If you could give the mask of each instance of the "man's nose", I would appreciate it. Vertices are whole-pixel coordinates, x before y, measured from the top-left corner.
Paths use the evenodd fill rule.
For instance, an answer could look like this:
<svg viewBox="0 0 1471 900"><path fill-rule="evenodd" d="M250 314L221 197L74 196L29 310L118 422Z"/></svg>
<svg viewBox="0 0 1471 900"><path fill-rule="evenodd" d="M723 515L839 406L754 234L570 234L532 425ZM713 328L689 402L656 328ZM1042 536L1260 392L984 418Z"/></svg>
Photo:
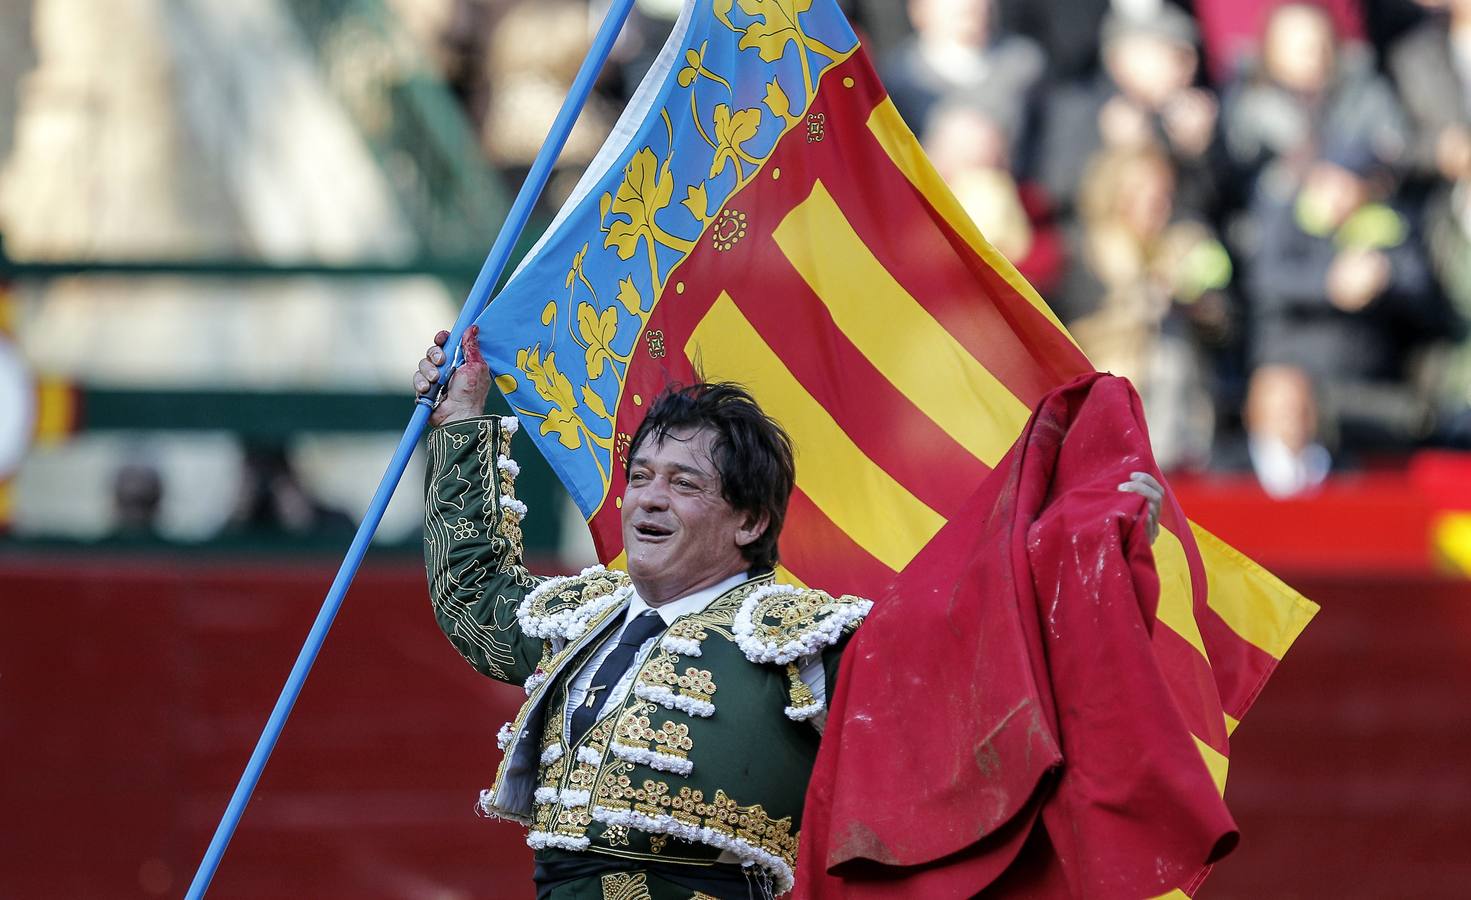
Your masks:
<svg viewBox="0 0 1471 900"><path fill-rule="evenodd" d="M667 507L669 503L668 481L661 477L657 477L650 480L639 493L638 504L642 509L662 509Z"/></svg>

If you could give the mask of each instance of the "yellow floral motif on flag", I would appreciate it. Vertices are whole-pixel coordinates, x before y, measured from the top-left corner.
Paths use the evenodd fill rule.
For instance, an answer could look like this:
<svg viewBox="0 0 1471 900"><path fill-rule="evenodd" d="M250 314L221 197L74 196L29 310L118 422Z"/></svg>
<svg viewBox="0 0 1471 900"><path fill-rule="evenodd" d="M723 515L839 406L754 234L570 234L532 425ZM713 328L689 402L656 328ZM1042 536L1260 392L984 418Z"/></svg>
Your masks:
<svg viewBox="0 0 1471 900"><path fill-rule="evenodd" d="M633 257L641 240L645 242L654 285L662 288L657 265L657 246L661 244L687 252L692 248L691 242L668 233L656 222L656 214L670 205L673 193L674 181L670 174L670 159L666 157L661 163L651 148L645 147L636 153L625 169L624 178L614 195L604 195L604 208L612 214L607 226L605 246L616 248L619 258L626 260Z"/></svg>
<svg viewBox="0 0 1471 900"><path fill-rule="evenodd" d="M644 332L671 274L709 230L720 248L731 249L746 233L746 214L729 210L724 205L754 178L787 130L802 127L824 73L856 50L856 36L836 8L813 9L812 0L701 0L687 40L672 56L660 97L643 111L641 122L617 157L610 158L597 178L577 191L577 220L590 226L595 217L599 241L585 240L592 228L557 229L534 250L495 303L517 326L493 329L514 347L514 359L489 353L495 380L516 413L540 425L531 432L552 442L541 444L586 514L605 498L614 459L615 418L635 351L644 343L651 359L664 358L663 336ZM539 292L556 282L566 290L561 297L534 296L534 308L517 317L508 307L533 300L521 288ZM737 83L758 85L754 94L736 90ZM575 243L555 239L560 231L575 237ZM545 271L561 259L552 281Z"/></svg>

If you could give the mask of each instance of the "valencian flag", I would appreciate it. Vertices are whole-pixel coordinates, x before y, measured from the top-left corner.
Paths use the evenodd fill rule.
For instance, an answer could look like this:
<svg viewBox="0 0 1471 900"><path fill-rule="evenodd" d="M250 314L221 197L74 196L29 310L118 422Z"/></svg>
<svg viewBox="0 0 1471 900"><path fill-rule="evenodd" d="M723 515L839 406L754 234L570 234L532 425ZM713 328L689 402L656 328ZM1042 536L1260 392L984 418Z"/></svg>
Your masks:
<svg viewBox="0 0 1471 900"><path fill-rule="evenodd" d="M791 434L797 451L797 483L781 543L782 579L880 598L1008 454L1044 395L1093 369L1042 299L986 241L936 174L892 105L848 22L832 0L693 0L611 136L552 225L479 320L486 359L502 391L585 515L602 559L617 566L621 554L619 508L630 436L660 389L699 378L741 381ZM1160 590L1145 625L1172 719L1188 729L1198 771L1217 805L1226 779L1229 734L1317 607L1181 516L1171 501L1153 552ZM1164 889L1196 885L1203 860ZM813 893L827 889L799 870L799 881ZM943 673L930 673L930 690L944 691Z"/></svg>

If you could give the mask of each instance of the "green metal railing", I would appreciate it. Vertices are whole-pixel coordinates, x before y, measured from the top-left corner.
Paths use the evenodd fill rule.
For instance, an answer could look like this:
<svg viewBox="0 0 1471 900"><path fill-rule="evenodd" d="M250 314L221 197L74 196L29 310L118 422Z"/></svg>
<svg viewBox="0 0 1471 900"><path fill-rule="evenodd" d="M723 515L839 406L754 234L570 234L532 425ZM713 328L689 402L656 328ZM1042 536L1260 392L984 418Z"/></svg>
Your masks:
<svg viewBox="0 0 1471 900"><path fill-rule="evenodd" d="M422 55L391 11L379 0L293 0L287 4L319 60L327 84L366 140L424 245L438 255L483 254L509 207L509 200L456 99Z"/></svg>
<svg viewBox="0 0 1471 900"><path fill-rule="evenodd" d="M463 294L477 278L487 249L511 207L498 173L488 164L461 106L381 0L291 0L287 4L319 61L327 84L372 151L422 249L418 257L392 262L367 259L331 265L310 260L282 264L246 258L11 260L0 234L0 282L41 282L68 277L147 278L160 276L237 280L309 278L372 279L426 276L440 279L453 294ZM247 439L284 442L306 432L391 432L402 427L413 406L408 394L299 392L118 391L77 384L78 432L228 431ZM517 491L541 514L528 520L525 532L528 551L549 554L556 546L557 478L537 454L527 453ZM537 215L516 243L508 270L533 245L547 222ZM200 290L200 298L249 296ZM11 545L70 544L66 541L15 541ZM331 538L323 546L340 550ZM266 550L282 542L265 541Z"/></svg>

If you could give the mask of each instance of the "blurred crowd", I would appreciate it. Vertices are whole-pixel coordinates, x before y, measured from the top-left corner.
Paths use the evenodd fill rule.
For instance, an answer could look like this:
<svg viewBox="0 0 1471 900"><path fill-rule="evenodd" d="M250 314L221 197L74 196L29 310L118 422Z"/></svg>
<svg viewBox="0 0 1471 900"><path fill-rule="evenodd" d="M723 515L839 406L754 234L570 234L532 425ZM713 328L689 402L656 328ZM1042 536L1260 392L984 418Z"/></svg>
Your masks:
<svg viewBox="0 0 1471 900"><path fill-rule="evenodd" d="M1162 468L1253 470L1267 491L1283 497L1311 489L1335 469L1366 465L1422 447L1471 444L1471 348L1465 326L1471 304L1471 0L1315 0L909 0L899 3L843 3L865 39L894 101L981 230L1048 299L1098 368L1131 378L1142 396ZM590 21L607 4L577 0L454 0L435 24L430 43L495 163L512 174L528 165L587 46ZM644 0L565 158L571 178L590 157L678 14L678 0Z"/></svg>

